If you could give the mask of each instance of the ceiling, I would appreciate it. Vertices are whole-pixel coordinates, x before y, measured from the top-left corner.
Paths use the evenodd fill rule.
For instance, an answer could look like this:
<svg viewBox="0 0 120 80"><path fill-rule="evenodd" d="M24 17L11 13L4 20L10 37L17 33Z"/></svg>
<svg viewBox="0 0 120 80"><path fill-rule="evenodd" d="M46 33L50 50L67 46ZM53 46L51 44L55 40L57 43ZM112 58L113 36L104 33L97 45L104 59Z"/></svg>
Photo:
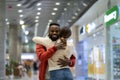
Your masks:
<svg viewBox="0 0 120 80"><path fill-rule="evenodd" d="M37 35L40 36L44 36L47 29L48 24L51 22L56 22L60 24L62 26L70 26L84 14L97 0L6 0L6 24L15 24L19 26L21 26L22 32L22 38L23 44L25 41L25 36L29 39L27 40L31 40L33 36Z"/></svg>

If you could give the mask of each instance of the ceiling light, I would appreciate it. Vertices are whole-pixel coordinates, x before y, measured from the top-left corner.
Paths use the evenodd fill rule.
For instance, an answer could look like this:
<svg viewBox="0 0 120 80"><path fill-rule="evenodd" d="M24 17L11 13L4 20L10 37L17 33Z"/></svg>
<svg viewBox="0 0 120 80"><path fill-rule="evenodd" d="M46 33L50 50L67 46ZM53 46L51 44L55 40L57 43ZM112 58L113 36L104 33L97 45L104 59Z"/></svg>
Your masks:
<svg viewBox="0 0 120 80"><path fill-rule="evenodd" d="M22 5L23 4L18 4L16 5L20 7Z"/></svg>
<svg viewBox="0 0 120 80"><path fill-rule="evenodd" d="M21 17L23 17L22 13L20 16Z"/></svg>
<svg viewBox="0 0 120 80"><path fill-rule="evenodd" d="M21 25L25 23L24 22L23 20L20 20L20 23Z"/></svg>
<svg viewBox="0 0 120 80"><path fill-rule="evenodd" d="M40 16L36 16L36 19L40 18L38 17Z"/></svg>
<svg viewBox="0 0 120 80"><path fill-rule="evenodd" d="M23 10L18 10L19 13L23 12Z"/></svg>
<svg viewBox="0 0 120 80"><path fill-rule="evenodd" d="M40 6L41 4L42 3L38 3L37 6Z"/></svg>
<svg viewBox="0 0 120 80"><path fill-rule="evenodd" d="M58 2L54 3L57 5L60 5L60 3Z"/></svg>
<svg viewBox="0 0 120 80"><path fill-rule="evenodd" d="M35 22L38 22L40 20L35 20Z"/></svg>
<svg viewBox="0 0 120 80"><path fill-rule="evenodd" d="M82 1L83 6L87 7L87 4L83 2Z"/></svg>
<svg viewBox="0 0 120 80"><path fill-rule="evenodd" d="M93 37L96 37L96 34L93 34Z"/></svg>
<svg viewBox="0 0 120 80"><path fill-rule="evenodd" d="M9 24L9 22L6 22L6 24Z"/></svg>
<svg viewBox="0 0 120 80"><path fill-rule="evenodd" d="M76 19L75 15L74 17L73 15L72 19Z"/></svg>
<svg viewBox="0 0 120 80"><path fill-rule="evenodd" d="M37 10L41 10L41 8L37 8Z"/></svg>
<svg viewBox="0 0 120 80"><path fill-rule="evenodd" d="M49 22L52 22L52 20L49 20Z"/></svg>
<svg viewBox="0 0 120 80"><path fill-rule="evenodd" d="M24 30L26 26L24 25L21 26L23 30Z"/></svg>
<svg viewBox="0 0 120 80"><path fill-rule="evenodd" d="M29 31L25 31L25 35L28 35L29 33Z"/></svg>
<svg viewBox="0 0 120 80"><path fill-rule="evenodd" d="M6 21L8 21L7 17L5 20Z"/></svg>
<svg viewBox="0 0 120 80"><path fill-rule="evenodd" d="M67 3L67 5L70 5L70 3Z"/></svg>
<svg viewBox="0 0 120 80"><path fill-rule="evenodd" d="M68 8L64 8L64 11L68 10L66 9Z"/></svg>
<svg viewBox="0 0 120 80"><path fill-rule="evenodd" d="M53 15L57 14L53 12L54 13L50 13Z"/></svg>
<svg viewBox="0 0 120 80"><path fill-rule="evenodd" d="M78 13L76 11L75 15L78 16Z"/></svg>
<svg viewBox="0 0 120 80"><path fill-rule="evenodd" d="M37 12L37 15L40 15L40 12Z"/></svg>
<svg viewBox="0 0 120 80"><path fill-rule="evenodd" d="M54 11L57 11L59 9L57 8L53 8Z"/></svg>
<svg viewBox="0 0 120 80"><path fill-rule="evenodd" d="M26 37L25 42L26 43L28 43L28 39Z"/></svg>

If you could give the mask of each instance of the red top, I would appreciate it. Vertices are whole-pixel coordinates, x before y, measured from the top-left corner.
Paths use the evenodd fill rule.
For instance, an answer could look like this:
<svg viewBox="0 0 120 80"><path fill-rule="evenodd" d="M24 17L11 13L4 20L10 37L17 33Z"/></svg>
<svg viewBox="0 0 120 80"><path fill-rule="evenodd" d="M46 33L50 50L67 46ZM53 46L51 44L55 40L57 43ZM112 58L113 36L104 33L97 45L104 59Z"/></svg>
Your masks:
<svg viewBox="0 0 120 80"><path fill-rule="evenodd" d="M57 50L58 49L54 46L46 50L47 49L43 46L39 44L37 44L36 47L36 52L38 57L40 61L40 65L39 74L39 80L45 80L45 74L47 67L48 63L48 59L51 57L53 56L51 55L55 55L54 54ZM75 56L71 55L73 56L70 57L72 65L71 63L70 67L73 67L75 64L75 58L76 60Z"/></svg>

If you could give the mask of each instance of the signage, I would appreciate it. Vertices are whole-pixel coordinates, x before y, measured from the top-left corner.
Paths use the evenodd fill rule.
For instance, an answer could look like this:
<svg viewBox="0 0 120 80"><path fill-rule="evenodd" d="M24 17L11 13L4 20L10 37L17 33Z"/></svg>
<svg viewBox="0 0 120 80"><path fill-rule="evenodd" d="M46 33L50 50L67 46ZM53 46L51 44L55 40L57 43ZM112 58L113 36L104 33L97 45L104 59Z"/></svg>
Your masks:
<svg viewBox="0 0 120 80"><path fill-rule="evenodd" d="M109 9L106 13L104 17L104 21L106 24L106 26L109 26L114 23L117 22L119 14L118 16L119 12L118 11L118 6L114 6L113 8Z"/></svg>
<svg viewBox="0 0 120 80"><path fill-rule="evenodd" d="M96 28L96 24L94 23L89 23L91 24L87 24L86 27L86 32L89 33Z"/></svg>

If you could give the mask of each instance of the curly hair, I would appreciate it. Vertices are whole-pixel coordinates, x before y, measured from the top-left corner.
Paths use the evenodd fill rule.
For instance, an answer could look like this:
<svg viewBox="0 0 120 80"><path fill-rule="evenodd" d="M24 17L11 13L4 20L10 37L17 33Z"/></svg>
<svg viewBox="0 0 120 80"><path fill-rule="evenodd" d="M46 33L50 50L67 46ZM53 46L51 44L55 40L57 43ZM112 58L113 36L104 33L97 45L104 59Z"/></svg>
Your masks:
<svg viewBox="0 0 120 80"><path fill-rule="evenodd" d="M70 37L72 33L70 29L71 28L64 26L66 27L61 28L60 33L60 37L64 37L64 35L67 39L68 38Z"/></svg>

